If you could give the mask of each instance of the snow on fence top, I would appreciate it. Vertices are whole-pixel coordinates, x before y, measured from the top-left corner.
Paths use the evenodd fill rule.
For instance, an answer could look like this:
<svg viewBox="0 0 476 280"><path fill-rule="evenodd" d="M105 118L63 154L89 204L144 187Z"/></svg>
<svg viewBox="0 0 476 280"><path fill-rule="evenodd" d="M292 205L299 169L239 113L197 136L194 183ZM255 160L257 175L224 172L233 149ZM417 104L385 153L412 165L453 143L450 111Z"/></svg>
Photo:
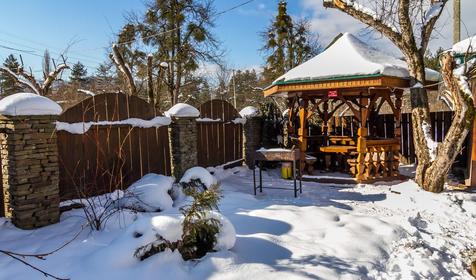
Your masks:
<svg viewBox="0 0 476 280"><path fill-rule="evenodd" d="M344 33L336 42L323 52L306 62L292 69L274 81L273 84L281 82L326 79L330 78L355 76L378 75L376 74L404 78L409 78L409 73L407 63L402 60L384 53L361 41L350 33ZM439 78L439 73L430 69L426 69L426 79L432 81L437 81Z"/></svg>
<svg viewBox="0 0 476 280"><path fill-rule="evenodd" d="M168 117L199 117L200 113L199 110L192 106L188 104L182 103L178 103L172 107L167 111L163 114Z"/></svg>
<svg viewBox="0 0 476 280"><path fill-rule="evenodd" d="M246 119L253 117L258 116L260 113L258 109L252 106L248 106L244 108L239 112L240 116Z"/></svg>
<svg viewBox="0 0 476 280"><path fill-rule="evenodd" d="M62 113L62 108L55 102L48 98L32 93L18 93L6 97L0 100L0 114L10 116L38 115L58 115Z"/></svg>
<svg viewBox="0 0 476 280"><path fill-rule="evenodd" d="M470 37L457 43L453 46L452 51L463 54L466 53L472 53L476 52L476 36L472 36L474 37Z"/></svg>
<svg viewBox="0 0 476 280"><path fill-rule="evenodd" d="M158 116L150 120L146 120L135 118L131 118L119 121L107 121L87 122L69 123L57 121L56 124L56 128L58 131L63 130L73 134L83 134L87 132L93 125L99 126L122 125L131 125L132 127L149 128L154 127L159 128L157 127L168 125L171 123L171 118Z"/></svg>

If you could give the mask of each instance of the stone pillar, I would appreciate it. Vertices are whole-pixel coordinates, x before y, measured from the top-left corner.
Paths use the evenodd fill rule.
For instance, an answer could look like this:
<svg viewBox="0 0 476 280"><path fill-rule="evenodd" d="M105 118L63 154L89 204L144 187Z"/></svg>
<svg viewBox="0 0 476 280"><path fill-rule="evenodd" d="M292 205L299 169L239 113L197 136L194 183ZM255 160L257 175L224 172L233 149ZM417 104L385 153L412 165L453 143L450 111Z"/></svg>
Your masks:
<svg viewBox="0 0 476 280"><path fill-rule="evenodd" d="M189 168L197 166L197 126L195 117L174 117L171 124L169 127L169 139L171 155L171 166L172 174L175 178L180 179L184 172Z"/></svg>
<svg viewBox="0 0 476 280"><path fill-rule="evenodd" d="M55 128L55 123L57 116L50 115L28 116L0 116L0 153L5 212L5 216L10 219L14 225L23 229L32 229L58 222L60 214L59 207L59 175L57 142Z"/></svg>
<svg viewBox="0 0 476 280"><path fill-rule="evenodd" d="M261 142L262 117L257 116L247 118L246 122L243 126L243 153L245 164L249 167L247 168L253 169L255 164L254 159L254 154L256 150L260 148Z"/></svg>

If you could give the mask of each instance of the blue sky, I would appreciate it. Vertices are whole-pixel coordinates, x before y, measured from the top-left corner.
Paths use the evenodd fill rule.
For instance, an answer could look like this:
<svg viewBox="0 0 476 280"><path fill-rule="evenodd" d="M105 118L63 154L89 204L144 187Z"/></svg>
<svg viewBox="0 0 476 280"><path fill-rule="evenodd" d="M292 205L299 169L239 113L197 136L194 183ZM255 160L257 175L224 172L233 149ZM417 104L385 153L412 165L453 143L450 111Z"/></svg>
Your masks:
<svg viewBox="0 0 476 280"><path fill-rule="evenodd" d="M2 1L0 5L0 46L17 48L32 53L23 55L25 65L38 72L41 68L41 56L47 47L55 58L69 43L74 42L68 53L68 62L73 63L79 60L89 67L88 72L93 73L98 63L106 59L106 48L113 38L113 34L119 30L125 22L124 15L131 11L140 12L144 10L143 0L89 0L75 1L53 0L17 0L13 1ZM233 68L249 68L261 66L264 60L258 50L262 44L259 34L269 23L275 13L277 0L256 0L251 3L228 13L217 19L214 32L227 51L227 59ZM321 0L288 0L289 13L297 17L306 17L311 21L313 30L319 34L322 44L327 44L338 32L349 31L357 34L364 27L348 16L337 11L323 9ZM470 35L476 32L476 18L469 14L476 10L475 0L463 0L463 19ZM448 47L450 37L448 19L452 11L446 11L441 21L441 30L433 45ZM222 11L241 3L245 0L215 0L216 10ZM0 47L0 62L10 53L19 53ZM386 40L378 40L374 43L393 51Z"/></svg>
<svg viewBox="0 0 476 280"><path fill-rule="evenodd" d="M72 1L50 0L18 0L14 1L3 1L0 5L0 45L31 51L35 54L23 54L24 61L26 66L31 66L34 71L39 71L41 67L41 56L45 48L49 49L54 58L70 43L75 42L68 52L69 62L75 62L79 60L89 67L88 72L94 71L97 64L107 58L105 49L113 38L113 33L118 31L125 22L124 15L131 11L140 12L144 10L143 0L94 0ZM240 68L256 66L262 64L262 57L258 52L261 42L258 35L259 31L263 30L269 22L276 4L276 0L253 1L254 2L226 14L218 18L214 32L219 40L223 43L227 53L227 58L234 67ZM222 11L243 2L243 0L216 0L216 11ZM0 48L0 62L9 54L18 52ZM290 3L290 10L298 11L297 2Z"/></svg>

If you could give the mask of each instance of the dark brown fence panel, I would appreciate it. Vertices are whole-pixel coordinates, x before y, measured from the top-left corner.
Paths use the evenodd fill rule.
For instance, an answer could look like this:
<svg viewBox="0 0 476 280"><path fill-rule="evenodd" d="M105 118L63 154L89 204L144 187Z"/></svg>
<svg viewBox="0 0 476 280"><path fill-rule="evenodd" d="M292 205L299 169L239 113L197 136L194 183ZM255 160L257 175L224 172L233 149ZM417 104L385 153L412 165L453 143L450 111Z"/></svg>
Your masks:
<svg viewBox="0 0 476 280"><path fill-rule="evenodd" d="M233 123L233 120L240 117L237 111L232 105L225 101L221 100L211 100L203 104L198 108L201 114L200 118L204 119L207 118L215 121L201 121L197 122L197 144L198 164L203 167L216 166L242 159L242 125Z"/></svg>
<svg viewBox="0 0 476 280"><path fill-rule="evenodd" d="M156 173L170 175L170 156L167 126L156 128L143 128L122 124L114 124L105 126L94 125L85 134L73 134L66 131L58 131L58 146L60 162L60 194L62 200L80 197L79 190L86 196L96 195L126 187L148 173ZM63 122L76 123L95 121L118 121L130 118L136 118L148 120L156 116L154 107L139 98L119 93L106 93L89 98L66 110L58 119Z"/></svg>
<svg viewBox="0 0 476 280"><path fill-rule="evenodd" d="M401 131L401 152L407 163L415 163L416 161L415 149L413 141L413 136L412 117L410 113L402 114ZM451 125L453 116L453 112L449 111L445 111L443 112L434 112L430 113L431 126L432 126L431 134L434 141L441 142L443 141ZM465 164L467 157L467 151L469 138L467 138L465 143L463 147L463 150L457 158L455 163L461 164ZM386 119L387 115L381 115ZM390 117L392 115L388 115Z"/></svg>

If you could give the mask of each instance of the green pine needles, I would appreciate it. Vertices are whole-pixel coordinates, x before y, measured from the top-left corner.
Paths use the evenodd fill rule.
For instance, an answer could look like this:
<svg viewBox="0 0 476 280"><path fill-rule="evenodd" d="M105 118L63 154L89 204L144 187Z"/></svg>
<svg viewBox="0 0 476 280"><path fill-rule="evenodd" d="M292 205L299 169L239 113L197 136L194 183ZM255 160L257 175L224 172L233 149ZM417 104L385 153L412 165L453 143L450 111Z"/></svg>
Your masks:
<svg viewBox="0 0 476 280"><path fill-rule="evenodd" d="M219 209L217 205L220 198L220 193L218 185L214 185L203 192L196 188L189 188L185 189L185 193L193 197L194 199L193 203L189 206L181 208L180 211L184 215L183 228L182 243L179 250L185 260L201 258L208 252L212 251L217 241L216 238L220 228L220 222L217 220L208 216L210 211Z"/></svg>
<svg viewBox="0 0 476 280"><path fill-rule="evenodd" d="M189 205L181 208L180 211L184 217L182 224L183 228L182 239L176 242L170 242L161 236L157 236L157 240L144 246L140 247L135 251L134 256L142 260L163 251L168 248L173 251L178 250L181 254L184 260L198 259L204 256L207 252L212 252L217 241L216 237L219 232L221 224L217 219L210 217L209 213L213 210L218 210L218 204L221 194L218 185L214 185L207 189L199 180L193 180L189 183L181 183L185 194L194 198L193 202ZM203 187L196 187L201 184Z"/></svg>

